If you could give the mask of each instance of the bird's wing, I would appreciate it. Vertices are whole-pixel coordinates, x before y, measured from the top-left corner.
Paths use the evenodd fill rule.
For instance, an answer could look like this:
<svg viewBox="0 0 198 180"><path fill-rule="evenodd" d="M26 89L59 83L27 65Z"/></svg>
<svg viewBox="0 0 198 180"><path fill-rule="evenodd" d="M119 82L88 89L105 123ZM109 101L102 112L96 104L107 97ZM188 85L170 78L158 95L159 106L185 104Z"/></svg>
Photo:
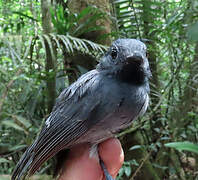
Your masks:
<svg viewBox="0 0 198 180"><path fill-rule="evenodd" d="M58 98L55 106L52 112L46 121L39 135L35 141L26 151L18 163L13 173L12 180L20 180L28 171L28 175L31 175L35 173L43 163L53 156L59 151L68 146L77 139L85 133L92 125L89 120L92 117L101 101L99 95L101 93L95 93L99 84L98 72L95 69L82 76L73 84L62 92ZM93 125L96 122L92 121Z"/></svg>

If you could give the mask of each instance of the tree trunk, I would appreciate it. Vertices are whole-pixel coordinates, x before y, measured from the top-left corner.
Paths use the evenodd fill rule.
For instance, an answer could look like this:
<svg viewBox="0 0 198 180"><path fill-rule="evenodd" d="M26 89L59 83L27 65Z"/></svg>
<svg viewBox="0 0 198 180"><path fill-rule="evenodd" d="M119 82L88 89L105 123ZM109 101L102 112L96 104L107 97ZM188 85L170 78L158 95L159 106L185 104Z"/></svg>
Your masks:
<svg viewBox="0 0 198 180"><path fill-rule="evenodd" d="M70 84L76 80L79 76L80 74L78 67L80 66L87 70L88 71L92 69L96 66L97 62L94 58L88 55L84 55L80 53L76 53L75 56L72 56L68 55L65 51L64 56L64 66L66 70L69 75L69 82ZM68 5L70 10L74 13L78 13L88 6L94 6L101 10L102 11L108 13L106 14L110 13L110 5L108 0L99 0L95 1L91 0L72 0L74 1L69 1ZM95 26L96 24L99 25L103 26L106 28L104 30L96 31L85 33L78 38L82 38L90 40L104 45L109 45L111 41L112 40L108 37L104 39L100 39L99 37L100 37L111 32L110 23L110 21L105 19L101 19L96 22L93 23L90 28ZM87 20L83 18L82 23L86 21Z"/></svg>
<svg viewBox="0 0 198 180"><path fill-rule="evenodd" d="M52 50L50 50L50 48L49 43L45 40L46 61L45 65L46 75L47 93L47 105L48 113L50 113L53 107L56 97L56 60L55 55L56 57L56 51L52 43ZM52 27L50 9L51 5L51 1L49 0L42 0L41 3L42 16L42 20L43 34L47 34L52 33Z"/></svg>
<svg viewBox="0 0 198 180"><path fill-rule="evenodd" d="M101 19L93 23L91 26L94 27L95 24L100 25L104 27L106 29L98 31L94 31L83 34L82 38L88 39L95 42L105 45L110 45L111 41L112 40L108 37L104 39L100 39L100 37L110 33L111 31L111 24L110 20L108 20L104 18L105 19ZM108 14L110 14L110 5L109 0L96 0L98 1L90 0L72 0L68 5L71 11L74 12L79 12L83 10L85 8L89 6L93 6ZM85 21L86 21L86 19L82 20Z"/></svg>

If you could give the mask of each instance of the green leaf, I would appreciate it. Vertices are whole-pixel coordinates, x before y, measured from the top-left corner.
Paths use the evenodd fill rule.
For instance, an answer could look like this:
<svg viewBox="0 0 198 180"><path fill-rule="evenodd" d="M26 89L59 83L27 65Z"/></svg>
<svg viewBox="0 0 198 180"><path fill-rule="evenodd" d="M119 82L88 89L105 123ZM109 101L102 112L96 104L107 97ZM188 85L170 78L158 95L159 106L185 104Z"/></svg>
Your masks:
<svg viewBox="0 0 198 180"><path fill-rule="evenodd" d="M17 14L24 17L28 18L34 21L38 22L38 20L30 16L19 11L12 11L13 14Z"/></svg>
<svg viewBox="0 0 198 180"><path fill-rule="evenodd" d="M0 180L10 180L10 176L8 175L0 175Z"/></svg>
<svg viewBox="0 0 198 180"><path fill-rule="evenodd" d="M170 26L170 25L182 14L177 12L179 11L176 12L167 20L166 27Z"/></svg>
<svg viewBox="0 0 198 180"><path fill-rule="evenodd" d="M61 49L60 44L56 36L57 35L55 35L51 33L51 34L48 35L52 36L53 40L55 41L58 48L59 49Z"/></svg>
<svg viewBox="0 0 198 180"><path fill-rule="evenodd" d="M125 166L129 165L127 166L139 166L139 163L134 159L133 159L129 161L125 161L124 164Z"/></svg>
<svg viewBox="0 0 198 180"><path fill-rule="evenodd" d="M48 44L51 54L54 60L55 57L53 47L52 42L49 36L50 35L43 34L43 36ZM46 51L46 53L47 53L47 52Z"/></svg>
<svg viewBox="0 0 198 180"><path fill-rule="evenodd" d="M198 22L192 25L188 28L187 35L188 39L192 40L193 41L198 41Z"/></svg>
<svg viewBox="0 0 198 180"><path fill-rule="evenodd" d="M17 145L10 148L9 147L9 151L19 151L25 148L26 147L28 146L26 145L22 144L24 145Z"/></svg>
<svg viewBox="0 0 198 180"><path fill-rule="evenodd" d="M14 122L9 120L5 120L7 121L2 121L2 124L8 127L10 127L20 131L23 131L24 133L24 129Z"/></svg>
<svg viewBox="0 0 198 180"><path fill-rule="evenodd" d="M141 145L136 145L132 146L129 150L134 150L139 149L144 147Z"/></svg>
<svg viewBox="0 0 198 180"><path fill-rule="evenodd" d="M116 0L114 1L113 2L113 3L118 4L128 3L130 1L126 0Z"/></svg>
<svg viewBox="0 0 198 180"><path fill-rule="evenodd" d="M90 13L93 9L95 7L89 6L85 8L78 14L77 19L78 21L83 18L89 14L90 14Z"/></svg>
<svg viewBox="0 0 198 180"><path fill-rule="evenodd" d="M0 158L0 163L10 163L10 161L4 158Z"/></svg>
<svg viewBox="0 0 198 180"><path fill-rule="evenodd" d="M170 140L170 137L164 136L166 137L161 137L160 140Z"/></svg>
<svg viewBox="0 0 198 180"><path fill-rule="evenodd" d="M70 34L75 35L73 36L77 37L81 35L87 31L87 29L88 29L92 26L94 25L97 20L103 18L101 17L106 18L103 16L105 15L99 12L96 12L88 18L87 19L84 23L80 23L78 27ZM101 26L96 25L94 26L99 27L103 28Z"/></svg>
<svg viewBox="0 0 198 180"><path fill-rule="evenodd" d="M170 143L166 143L165 146L168 147L174 148L180 151L185 150L191 152L197 153L198 155L198 145L196 144L194 144L190 142L174 142Z"/></svg>
<svg viewBox="0 0 198 180"><path fill-rule="evenodd" d="M31 127L31 123L26 119L21 116L14 115L12 116L15 120L16 122L17 120L18 124L21 124L27 129Z"/></svg>
<svg viewBox="0 0 198 180"><path fill-rule="evenodd" d="M57 35L57 36L63 43L64 44L67 51L68 52L73 52L73 48L70 48L69 44L68 43L67 41L66 43L66 38L64 38L64 35Z"/></svg>
<svg viewBox="0 0 198 180"><path fill-rule="evenodd" d="M46 49L43 37L40 35L38 35L38 37L42 45L43 49Z"/></svg>
<svg viewBox="0 0 198 180"><path fill-rule="evenodd" d="M168 169L168 166L162 166L156 163L152 163L153 166L157 168L165 170Z"/></svg>
<svg viewBox="0 0 198 180"><path fill-rule="evenodd" d="M127 177L129 177L131 174L131 167L130 166L126 166L125 168L124 166L124 170Z"/></svg>
<svg viewBox="0 0 198 180"><path fill-rule="evenodd" d="M72 43L68 37L68 36L61 35L63 36L61 37L65 40L67 47L69 50L68 52L72 52L73 53L74 52L73 48Z"/></svg>

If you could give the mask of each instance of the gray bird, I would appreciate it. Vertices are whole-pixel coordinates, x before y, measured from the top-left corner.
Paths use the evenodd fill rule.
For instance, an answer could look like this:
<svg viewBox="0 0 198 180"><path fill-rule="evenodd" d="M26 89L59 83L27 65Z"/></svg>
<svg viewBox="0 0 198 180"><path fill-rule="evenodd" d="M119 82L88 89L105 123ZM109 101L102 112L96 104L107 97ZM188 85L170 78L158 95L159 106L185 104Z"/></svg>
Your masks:
<svg viewBox="0 0 198 180"><path fill-rule="evenodd" d="M146 55L146 48L145 44L138 40L134 39L119 39L114 42L105 55L101 59L95 70L90 71L83 75L75 82L61 93L51 113L45 122L40 133L34 142L25 152L16 166L12 176L12 180L19 180L24 179L27 175L30 176L34 174L44 162L56 155L60 150L69 149L79 144L88 143L94 147L101 142L109 138L114 137L116 133L130 126L134 120L146 111L149 100L149 79L151 73ZM101 160L101 166L104 171L107 180L113 179L108 173L103 162Z"/></svg>

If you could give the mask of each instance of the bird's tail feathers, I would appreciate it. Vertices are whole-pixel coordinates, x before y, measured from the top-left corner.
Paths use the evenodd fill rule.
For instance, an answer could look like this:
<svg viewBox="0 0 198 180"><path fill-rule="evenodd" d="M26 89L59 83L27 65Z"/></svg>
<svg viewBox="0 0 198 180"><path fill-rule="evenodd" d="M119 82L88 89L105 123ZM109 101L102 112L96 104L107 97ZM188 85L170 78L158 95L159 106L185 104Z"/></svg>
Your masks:
<svg viewBox="0 0 198 180"><path fill-rule="evenodd" d="M34 150L33 152L34 146L34 144L32 144L26 151L21 158L17 164L14 170L12 175L11 180L21 180L25 178L28 174L29 169L31 166L32 161L33 163L34 154Z"/></svg>

